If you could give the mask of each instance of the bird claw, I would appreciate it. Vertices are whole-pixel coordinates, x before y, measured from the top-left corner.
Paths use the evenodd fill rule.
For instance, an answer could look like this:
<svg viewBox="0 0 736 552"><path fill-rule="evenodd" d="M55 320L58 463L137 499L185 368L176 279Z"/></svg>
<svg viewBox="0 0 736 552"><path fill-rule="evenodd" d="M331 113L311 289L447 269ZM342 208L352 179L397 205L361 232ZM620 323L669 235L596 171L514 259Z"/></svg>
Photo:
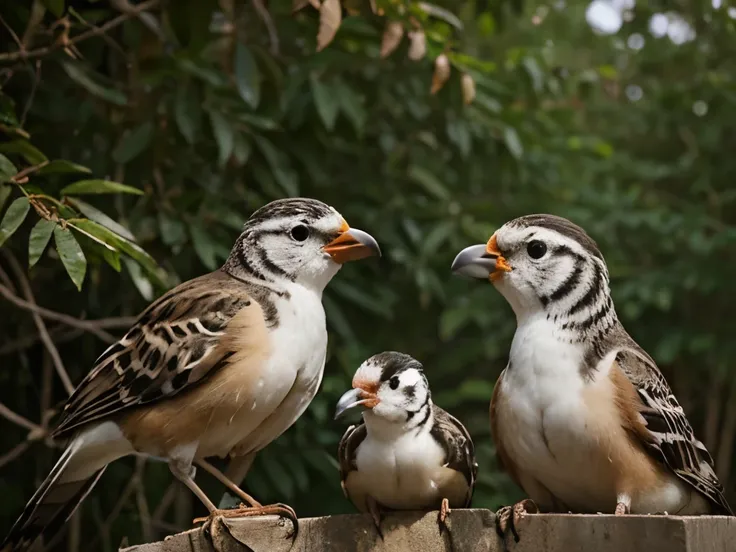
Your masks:
<svg viewBox="0 0 736 552"><path fill-rule="evenodd" d="M509 531L513 534L514 540L518 543L520 539L517 530L518 525L527 514L539 513L539 507L530 499L525 499L511 506L506 506L499 509L496 514L496 531L503 540Z"/></svg>
<svg viewBox="0 0 736 552"><path fill-rule="evenodd" d="M201 529L208 533L213 520L217 517L233 518L275 515L288 519L292 522L294 530L288 538L296 538L299 529L298 518L294 510L290 506L280 503L269 505L261 505L256 507L246 506L242 503L236 508L223 510L219 509L214 510L207 516L194 519L193 524L204 522Z"/></svg>
<svg viewBox="0 0 736 552"><path fill-rule="evenodd" d="M618 502L615 509L614 514L614 515L618 516L625 515L629 513L629 509L626 504L622 502Z"/></svg>
<svg viewBox="0 0 736 552"><path fill-rule="evenodd" d="M443 498L441 504L439 512L438 521L440 532L447 531L449 534L449 529L447 525L446 521L451 511L448 498Z"/></svg>
<svg viewBox="0 0 736 552"><path fill-rule="evenodd" d="M369 496L366 501L369 512L373 522L378 534L382 541L384 540L384 536L380 526L382 516L380 507L378 503Z"/></svg>

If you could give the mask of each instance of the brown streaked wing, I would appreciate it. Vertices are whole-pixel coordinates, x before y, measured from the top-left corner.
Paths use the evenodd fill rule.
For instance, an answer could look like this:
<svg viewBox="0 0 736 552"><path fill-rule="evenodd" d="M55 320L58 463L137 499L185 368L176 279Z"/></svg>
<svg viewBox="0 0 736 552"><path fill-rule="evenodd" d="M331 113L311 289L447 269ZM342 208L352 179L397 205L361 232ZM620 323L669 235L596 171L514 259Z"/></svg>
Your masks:
<svg viewBox="0 0 736 552"><path fill-rule="evenodd" d="M477 475L478 465L475 459L473 442L467 430L461 422L438 406L433 405L434 422L430 432L432 436L442 447L446 453L445 462L448 467L463 474L468 484L468 492L465 507L469 506L471 501Z"/></svg>
<svg viewBox="0 0 736 552"><path fill-rule="evenodd" d="M716 475L712 457L702 442L698 440L682 409L663 376L652 359L631 340L632 346L617 353L616 360L618 365L637 390L641 403L640 413L645 423L639 430L632 433L650 454L710 501L716 513L735 515L725 498L723 488Z"/></svg>
<svg viewBox="0 0 736 552"><path fill-rule="evenodd" d="M221 271L217 271L181 284L168 292L148 307L122 339L111 346L98 358L94 367L75 390L65 406L55 436L66 434L84 424L107 417L123 410L174 396L198 383L225 365L233 352L221 345L220 340L228 323L238 312L252 304L246 286Z"/></svg>

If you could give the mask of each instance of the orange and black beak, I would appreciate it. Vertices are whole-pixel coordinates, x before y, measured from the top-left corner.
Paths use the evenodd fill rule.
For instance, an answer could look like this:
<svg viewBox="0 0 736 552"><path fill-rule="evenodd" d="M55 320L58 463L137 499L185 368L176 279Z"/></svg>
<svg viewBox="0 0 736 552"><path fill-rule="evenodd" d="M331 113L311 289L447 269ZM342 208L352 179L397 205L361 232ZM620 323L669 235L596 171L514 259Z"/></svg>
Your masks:
<svg viewBox="0 0 736 552"><path fill-rule="evenodd" d="M359 407L366 409L374 408L380 401L377 396L378 385L361 382L354 382L355 388L342 395L337 404L334 418L337 419L349 410Z"/></svg>
<svg viewBox="0 0 736 552"><path fill-rule="evenodd" d="M371 256L381 256L380 248L377 242L370 234L354 228L350 228L347 223L343 223L336 238L323 247L323 251L329 254L334 262L341 264L351 261L362 259Z"/></svg>
<svg viewBox="0 0 736 552"><path fill-rule="evenodd" d="M454 273L463 275L478 279L489 279L494 281L501 277L504 273L513 270L502 255L498 247L495 233L486 244L480 244L468 247L464 249L457 255L452 264L451 271Z"/></svg>

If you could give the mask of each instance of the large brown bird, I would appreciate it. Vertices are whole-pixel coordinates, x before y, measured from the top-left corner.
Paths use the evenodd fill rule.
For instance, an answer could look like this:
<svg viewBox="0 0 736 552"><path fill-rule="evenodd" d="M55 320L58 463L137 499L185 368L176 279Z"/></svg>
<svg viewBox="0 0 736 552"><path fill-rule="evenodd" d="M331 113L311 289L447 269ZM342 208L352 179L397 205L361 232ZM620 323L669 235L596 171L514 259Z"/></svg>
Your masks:
<svg viewBox="0 0 736 552"><path fill-rule="evenodd" d="M700 514L733 514L715 473L712 457L696 437L682 409L653 359L631 338L618 319L610 293L608 269L598 246L582 229L566 219L550 215L528 215L504 224L485 244L468 247L457 255L452 271L490 281L509 302L518 320L507 366L496 383L491 406L491 426L498 454L507 472L543 511L578 512Z"/></svg>
<svg viewBox="0 0 736 552"><path fill-rule="evenodd" d="M273 202L256 211L248 220L223 268L179 285L149 306L123 338L105 351L68 401L54 436L71 439L63 455L27 505L0 549L16 551L41 548L54 535L92 488L108 464L125 455L136 453L166 459L171 471L214 513L217 509L194 481L195 464L202 466L253 507L247 513L286 513L293 516L291 508L261 506L211 465L204 458L250 455L266 446L291 426L311 402L320 384L325 363L327 336L321 293L344 262L380 253L376 241L364 232L351 228L334 208L313 199L288 199Z"/></svg>

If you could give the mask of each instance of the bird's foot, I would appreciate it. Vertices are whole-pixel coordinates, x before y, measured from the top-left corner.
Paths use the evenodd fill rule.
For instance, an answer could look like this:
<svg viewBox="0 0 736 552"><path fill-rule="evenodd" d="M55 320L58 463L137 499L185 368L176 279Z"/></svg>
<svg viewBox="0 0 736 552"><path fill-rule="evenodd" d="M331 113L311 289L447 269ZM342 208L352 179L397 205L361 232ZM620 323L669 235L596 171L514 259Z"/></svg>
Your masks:
<svg viewBox="0 0 736 552"><path fill-rule="evenodd" d="M194 519L192 523L196 524L204 522L202 529L207 531L215 518L220 517L232 518L275 515L289 519L292 523L294 529L292 537L295 538L298 532L298 518L294 510L290 506L280 503L269 505L261 505L253 507L245 505L241 503L237 508L227 509L215 509L207 516Z"/></svg>
<svg viewBox="0 0 736 552"><path fill-rule="evenodd" d="M443 498L441 504L439 512L438 521L440 532L447 531L449 534L449 529L446 523L447 518L451 512L448 498Z"/></svg>
<svg viewBox="0 0 736 552"><path fill-rule="evenodd" d="M615 509L614 514L614 515L619 516L628 514L630 512L628 507L625 503L621 502L618 502Z"/></svg>
<svg viewBox="0 0 736 552"><path fill-rule="evenodd" d="M517 531L517 527L521 520L528 514L532 514L539 513L539 507L530 499L525 499L511 506L505 506L498 510L496 514L496 530L503 540L510 530L514 538L515 542L519 542L519 536Z"/></svg>

